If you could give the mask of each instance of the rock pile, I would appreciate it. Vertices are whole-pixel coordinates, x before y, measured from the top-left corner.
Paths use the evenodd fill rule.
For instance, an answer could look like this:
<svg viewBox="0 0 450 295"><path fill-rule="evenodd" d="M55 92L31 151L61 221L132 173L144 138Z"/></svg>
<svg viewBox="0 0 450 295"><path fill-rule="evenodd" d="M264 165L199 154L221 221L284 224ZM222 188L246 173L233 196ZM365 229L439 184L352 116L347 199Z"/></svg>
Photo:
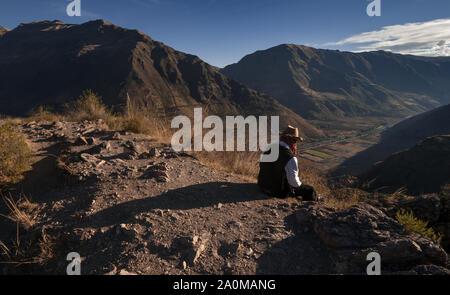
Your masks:
<svg viewBox="0 0 450 295"><path fill-rule="evenodd" d="M381 210L367 204L356 205L346 210L338 212L333 209L316 204L305 204L296 214L296 218L299 225L307 230L312 231L327 249L335 265L335 272L340 273L350 273L359 274L366 273L366 268L368 264L367 255L372 252L380 253L382 270L386 273L394 273L403 271L424 272L428 270L433 272L450 273L444 268L448 266L448 257L443 248L436 242L416 234L406 232L404 228L395 220L387 215Z"/></svg>

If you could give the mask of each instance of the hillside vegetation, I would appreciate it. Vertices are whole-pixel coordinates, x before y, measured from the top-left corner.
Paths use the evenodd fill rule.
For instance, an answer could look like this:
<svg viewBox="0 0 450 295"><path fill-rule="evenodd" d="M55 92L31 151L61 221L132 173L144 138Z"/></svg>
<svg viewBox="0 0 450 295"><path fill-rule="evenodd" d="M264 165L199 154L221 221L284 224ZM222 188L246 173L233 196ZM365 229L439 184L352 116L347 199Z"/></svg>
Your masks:
<svg viewBox="0 0 450 295"><path fill-rule="evenodd" d="M381 162L376 163L371 169L361 175L361 181L367 183L367 188L374 190L376 189L387 192L392 192L404 187L409 194L417 194L435 193L440 192L442 187L450 183L450 135L442 135L427 138L411 148L407 150L393 154Z"/></svg>

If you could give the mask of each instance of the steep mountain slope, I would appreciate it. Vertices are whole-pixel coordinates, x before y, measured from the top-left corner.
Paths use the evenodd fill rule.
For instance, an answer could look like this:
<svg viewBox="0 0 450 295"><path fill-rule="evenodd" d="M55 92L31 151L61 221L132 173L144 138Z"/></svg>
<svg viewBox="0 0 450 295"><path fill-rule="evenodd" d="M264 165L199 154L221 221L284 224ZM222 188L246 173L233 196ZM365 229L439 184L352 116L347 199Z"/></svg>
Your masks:
<svg viewBox="0 0 450 295"><path fill-rule="evenodd" d="M430 58L402 55L382 52L355 53L316 49L298 45L284 44L266 50L258 51L243 58L238 63L230 65L220 71L226 75L241 82L254 89L267 93L297 113L308 119L327 119L339 117L362 116L402 117L427 110L450 101L450 58Z"/></svg>
<svg viewBox="0 0 450 295"><path fill-rule="evenodd" d="M322 133L310 125L300 117L268 96L248 88L226 77L197 57L174 50L138 31L125 29L101 20L97 20L78 25L65 24L59 21L43 21L20 25L0 39L0 109L3 113L20 115L34 107L45 104L59 107L64 103L77 98L84 89L92 89L102 95L105 102L119 109L124 106L128 94L140 108L152 113L169 117L181 113L189 115L195 106L201 106L205 109L204 113L222 115L279 115L282 126L288 123L299 126L306 137L321 137Z"/></svg>
<svg viewBox="0 0 450 295"><path fill-rule="evenodd" d="M382 135L379 143L375 145L347 160L339 167L335 171L336 174L348 173L353 174L358 174L369 168L373 163L384 160L389 156L394 153L410 148L427 137L450 134L450 105L447 105L407 119L386 130Z"/></svg>
<svg viewBox="0 0 450 295"><path fill-rule="evenodd" d="M361 181L369 183L369 188L386 190L391 192L402 187L406 187L408 192L412 194L431 193L439 192L442 186L450 182L450 135L442 135L428 138L408 150L393 154L384 161L376 164L366 173L361 176Z"/></svg>

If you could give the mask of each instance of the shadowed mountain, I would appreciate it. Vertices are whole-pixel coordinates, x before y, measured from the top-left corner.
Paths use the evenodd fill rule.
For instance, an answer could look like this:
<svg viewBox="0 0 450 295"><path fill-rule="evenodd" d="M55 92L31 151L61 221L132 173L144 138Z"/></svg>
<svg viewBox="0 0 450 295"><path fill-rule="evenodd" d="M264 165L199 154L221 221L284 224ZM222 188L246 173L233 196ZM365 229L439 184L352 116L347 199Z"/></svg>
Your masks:
<svg viewBox="0 0 450 295"><path fill-rule="evenodd" d="M333 50L325 50L290 44L284 44L266 50L262 50L246 56L237 63L228 66L220 71L226 75L243 83L249 87L266 93L305 118L323 120L346 117L358 116L403 117L428 110L450 101L450 57L434 58L395 54L381 51L361 53L342 52Z"/></svg>
<svg viewBox="0 0 450 295"><path fill-rule="evenodd" d="M439 192L442 186L450 182L450 135L443 135L427 138L408 150L393 154L384 161L376 164L367 172L361 175L361 181L369 184L368 188L373 190L376 189L387 192L392 192L404 186L409 194L435 193Z"/></svg>
<svg viewBox="0 0 450 295"><path fill-rule="evenodd" d="M395 125L384 132L381 137L379 143L359 153L353 157L347 160L338 167L334 172L336 174L351 174L355 175L363 172L369 168L373 163L384 160L392 154L410 148L427 137L450 134L450 105L447 105L407 119Z"/></svg>
<svg viewBox="0 0 450 295"><path fill-rule="evenodd" d="M269 96L262 94L226 77L211 66L195 56L177 51L136 30L129 30L98 19L79 25L65 24L59 21L42 21L20 25L0 38L0 108L4 114L22 115L31 109L41 105L46 105L60 108L63 104L77 98L84 89L91 89L103 96L103 101L117 110L123 109L128 93L135 105L144 110L171 118L178 114L191 115L195 106L204 108L204 114L231 115L279 115L281 125L291 124L299 126L306 137L313 138L321 137L322 133L293 112Z"/></svg>

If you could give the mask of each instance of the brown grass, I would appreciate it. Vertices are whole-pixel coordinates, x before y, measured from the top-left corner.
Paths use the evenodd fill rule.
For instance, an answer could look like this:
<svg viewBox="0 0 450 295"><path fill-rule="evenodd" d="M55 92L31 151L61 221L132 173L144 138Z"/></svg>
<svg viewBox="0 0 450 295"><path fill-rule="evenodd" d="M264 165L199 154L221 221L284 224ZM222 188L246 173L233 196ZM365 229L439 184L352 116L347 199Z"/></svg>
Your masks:
<svg viewBox="0 0 450 295"><path fill-rule="evenodd" d="M30 202L29 199L22 195L19 200L15 201L11 195L9 196L2 195L2 198L6 206L10 212L9 215L5 215L1 214L0 215L1 216L10 220L16 223L26 230L32 228L35 224L35 217L31 214L33 210L37 205Z"/></svg>
<svg viewBox="0 0 450 295"><path fill-rule="evenodd" d="M41 265L45 264L54 257L54 252L55 242L53 238L46 233L45 228L42 228L41 232L41 236L38 242L38 254L30 259L31 263L37 263Z"/></svg>
<svg viewBox="0 0 450 295"><path fill-rule="evenodd" d="M245 179L254 182L256 182L259 169L259 153L255 152L237 152L217 151L209 152L204 151L200 152L192 152L199 160L203 164L210 167L233 174L241 176Z"/></svg>
<svg viewBox="0 0 450 295"><path fill-rule="evenodd" d="M16 240L12 242L10 248L0 240L0 248L7 260L0 262L4 264L14 264L18 265L25 264L38 264L42 265L46 263L54 257L54 239L47 234L44 228L40 228L40 236L37 240L29 240L23 241L20 237L20 228L22 228L26 231L35 230L37 216L34 210L37 206L24 196L22 196L16 201L10 196L2 196L3 200L10 212L8 215L0 215L16 223Z"/></svg>
<svg viewBox="0 0 450 295"><path fill-rule="evenodd" d="M152 137L161 141L167 141L167 138L170 138L171 131L168 127L169 123L162 119L151 115L151 114L143 112L142 109L127 95L127 101L126 105L125 114L116 118L121 122L121 123L119 128L124 131L127 131L135 133L146 134L152 136Z"/></svg>
<svg viewBox="0 0 450 295"><path fill-rule="evenodd" d="M42 106L41 106L36 109L36 110L31 112L31 115L26 118L23 120L24 122L41 121L55 122L59 121L63 119L63 115L57 114L46 108Z"/></svg>
<svg viewBox="0 0 450 295"><path fill-rule="evenodd" d="M363 198L366 194L364 191L358 189L352 188L337 188L329 190L333 193L325 199L325 204L330 207L334 208L338 210L344 210L361 202Z"/></svg>
<svg viewBox="0 0 450 295"><path fill-rule="evenodd" d="M1 240L0 243L0 250L1 248L3 252L3 256L4 254L8 259L9 260L11 259L10 250Z"/></svg>
<svg viewBox="0 0 450 295"><path fill-rule="evenodd" d="M57 114L45 109L41 107L32 115L24 120L25 122L42 120L47 121L51 121L64 120L77 122L88 121L96 121L100 119L105 122L109 130L124 131L149 135L154 138L163 140L170 137L170 133L169 124L157 117L153 117L148 113L142 111L142 109L127 96L127 104L124 113L115 113L102 102L101 96L91 90L85 90L77 100L67 105L65 114Z"/></svg>
<svg viewBox="0 0 450 295"><path fill-rule="evenodd" d="M0 241L0 246L6 259L6 260L0 262L0 264L13 264L17 266L27 264L33 264L44 265L48 263L54 256L55 246L56 244L53 238L47 234L44 228L42 227L39 239L36 241L28 241L22 244L19 237L19 233L17 230L17 239L12 244L9 249L4 243Z"/></svg>

